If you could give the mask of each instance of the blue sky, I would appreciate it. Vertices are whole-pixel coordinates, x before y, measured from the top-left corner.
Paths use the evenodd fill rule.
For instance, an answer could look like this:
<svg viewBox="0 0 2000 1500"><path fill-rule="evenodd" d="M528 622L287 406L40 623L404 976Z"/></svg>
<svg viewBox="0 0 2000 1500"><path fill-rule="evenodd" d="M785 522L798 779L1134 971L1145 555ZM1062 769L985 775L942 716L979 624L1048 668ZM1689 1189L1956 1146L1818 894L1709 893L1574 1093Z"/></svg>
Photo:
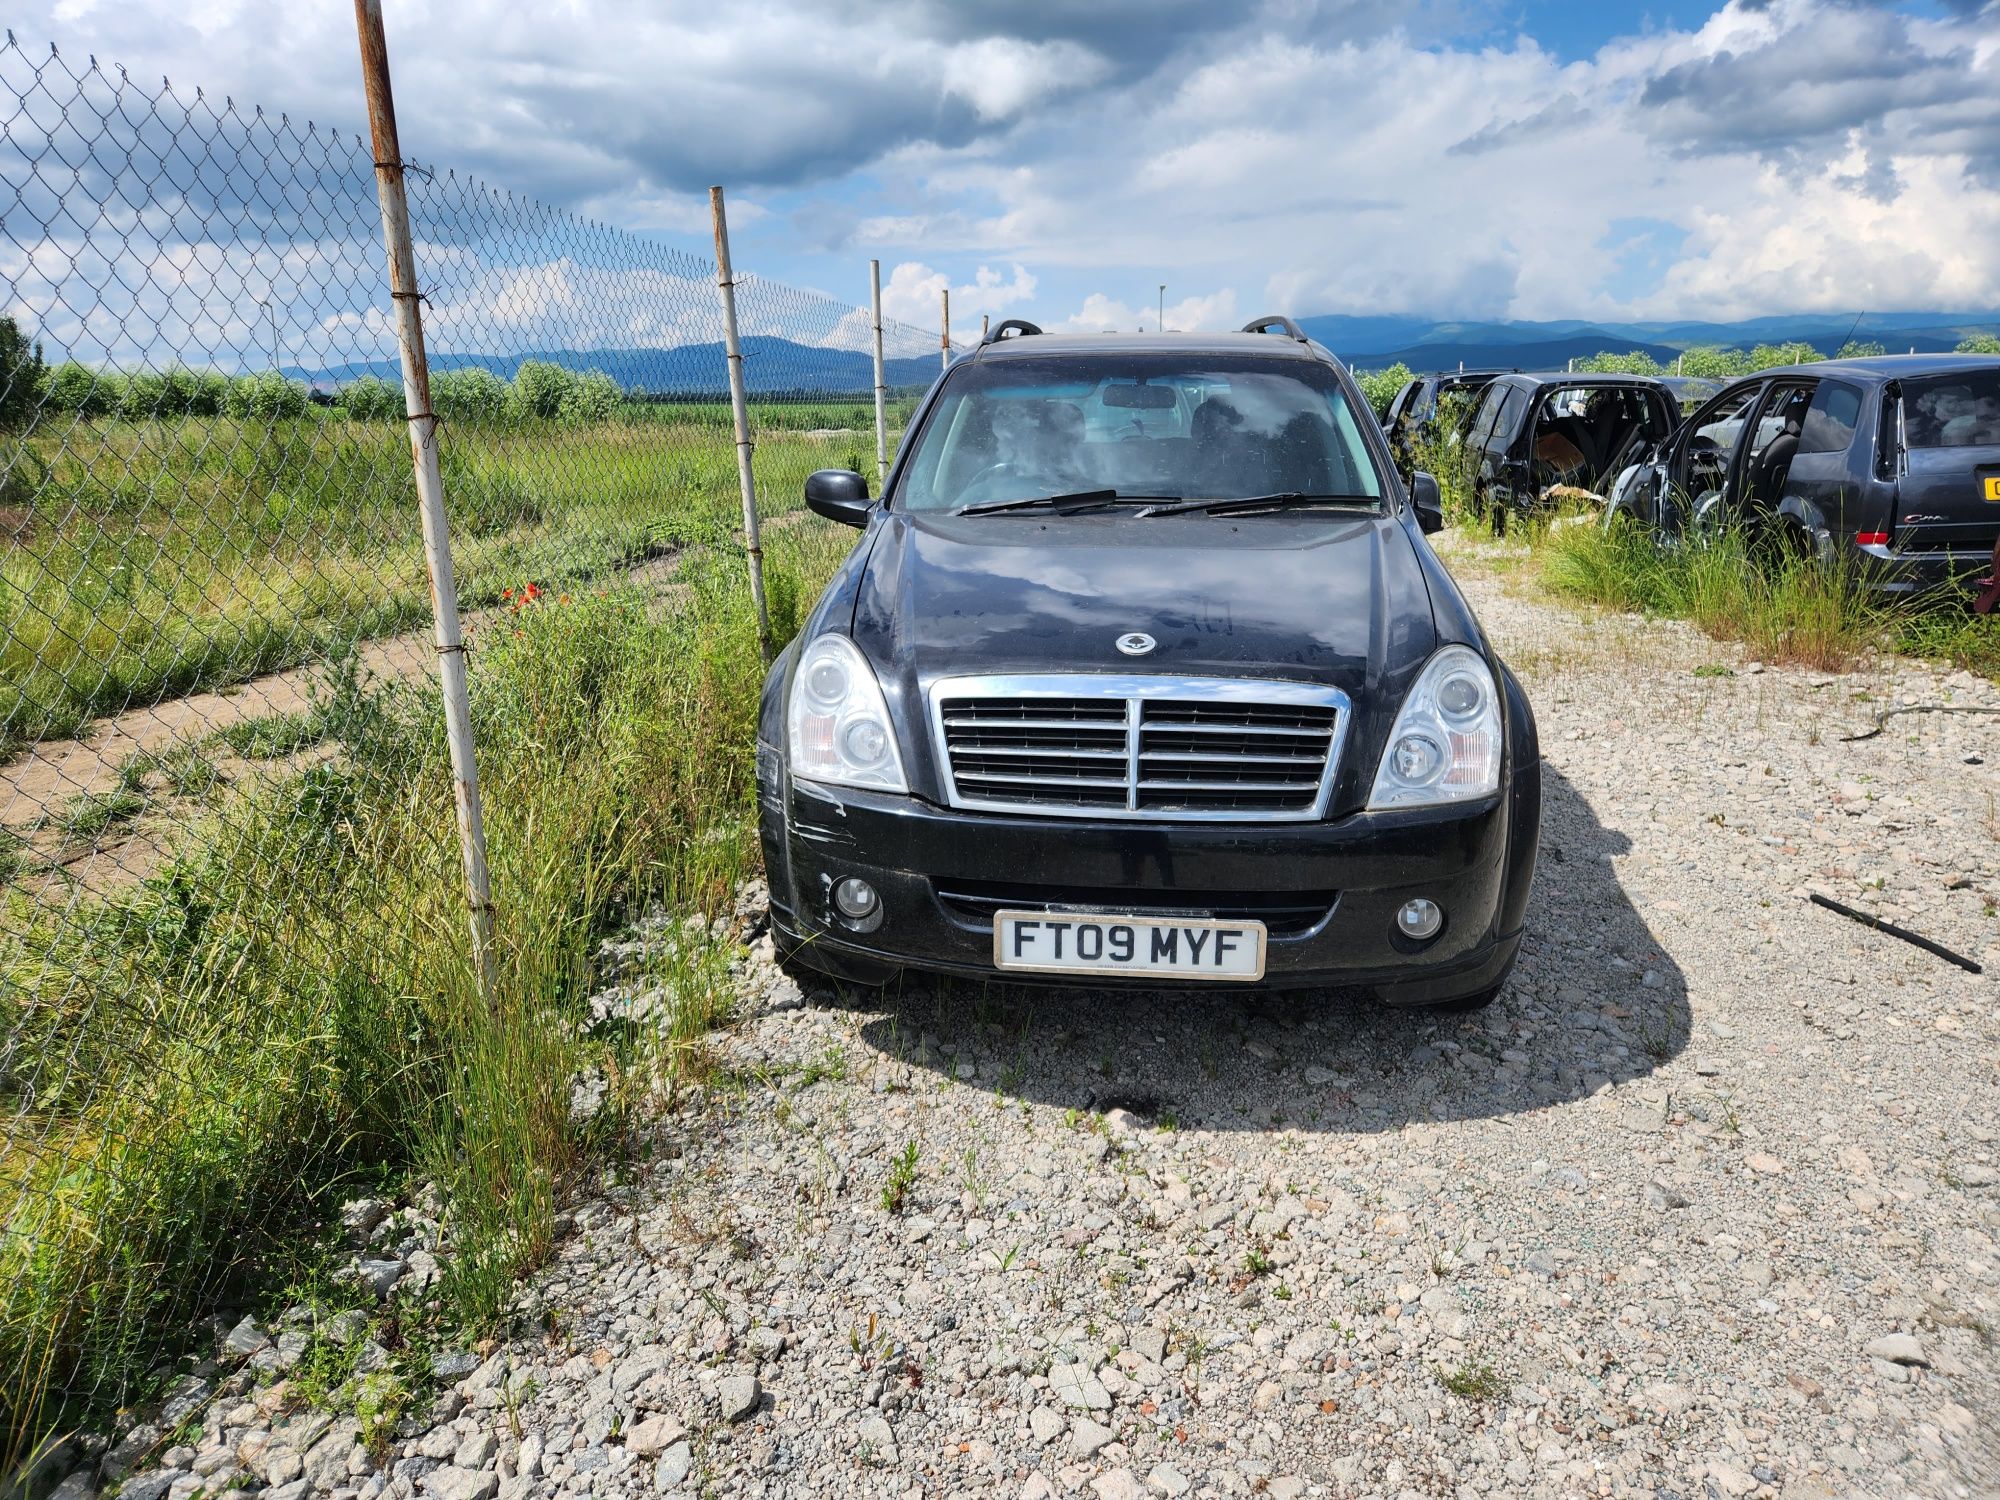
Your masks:
<svg viewBox="0 0 2000 1500"><path fill-rule="evenodd" d="M984 313L1076 327L1150 326L1162 281L1170 326L1228 326L1262 311L1396 313L1458 318L1727 317L1802 310L2000 307L2000 10L1979 0L1764 0L1631 6L1534 0L780 0L622 5L606 0L387 0L405 150L705 254L707 184L729 186L739 265L852 302L865 299L868 259L882 259L891 313L929 324L944 285L963 329ZM361 122L350 12L344 3L292 8L237 0L28 0L11 20L18 35L324 121Z"/></svg>

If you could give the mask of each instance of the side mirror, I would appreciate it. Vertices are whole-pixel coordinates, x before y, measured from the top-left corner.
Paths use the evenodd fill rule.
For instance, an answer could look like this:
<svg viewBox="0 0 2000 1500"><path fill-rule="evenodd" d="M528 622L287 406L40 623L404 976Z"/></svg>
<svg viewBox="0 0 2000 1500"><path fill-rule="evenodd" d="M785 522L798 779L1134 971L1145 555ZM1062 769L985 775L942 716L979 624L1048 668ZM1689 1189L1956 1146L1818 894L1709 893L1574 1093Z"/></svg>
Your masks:
<svg viewBox="0 0 2000 1500"><path fill-rule="evenodd" d="M808 508L818 515L845 525L861 528L866 526L871 507L867 480L858 472L842 469L824 469L811 473L805 481L804 496Z"/></svg>
<svg viewBox="0 0 2000 1500"><path fill-rule="evenodd" d="M1443 530L1445 522L1440 487L1435 477L1429 473L1420 471L1411 475L1410 494L1420 530L1427 535Z"/></svg>

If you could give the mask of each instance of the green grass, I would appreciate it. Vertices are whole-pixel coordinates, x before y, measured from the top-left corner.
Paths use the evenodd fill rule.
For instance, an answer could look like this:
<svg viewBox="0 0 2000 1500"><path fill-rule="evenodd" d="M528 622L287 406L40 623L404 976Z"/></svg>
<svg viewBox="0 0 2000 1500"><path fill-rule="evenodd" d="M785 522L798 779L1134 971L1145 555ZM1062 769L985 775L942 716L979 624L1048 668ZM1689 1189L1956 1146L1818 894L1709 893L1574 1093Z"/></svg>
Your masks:
<svg viewBox="0 0 2000 1500"><path fill-rule="evenodd" d="M1468 1400L1486 1402L1500 1400L1507 1392L1509 1383L1488 1365L1476 1365L1467 1362L1450 1371L1439 1366L1437 1373L1440 1383L1453 1394Z"/></svg>
<svg viewBox="0 0 2000 1500"><path fill-rule="evenodd" d="M215 739L245 759L264 759L288 756L321 743L331 733L332 727L319 712L309 709L268 715L236 722L216 731Z"/></svg>
<svg viewBox="0 0 2000 1500"><path fill-rule="evenodd" d="M435 1179L451 1199L454 1245L435 1316L470 1334L495 1329L516 1277L548 1254L555 1206L608 1128L571 1122L570 1079L592 1067L613 1078L613 1117L656 1070L675 1068L730 998L726 957L690 958L668 1035L650 1050L630 1035L597 1036L576 1025L600 935L654 902L718 910L754 860L753 720L761 672L740 555L717 547L690 554L677 602L624 587L535 603L481 641L469 660L497 915L496 986L487 1000L473 991L449 770L435 688L337 675L314 701L327 732L323 762L244 778L177 825L170 857L139 885L54 908L19 890L0 893L0 1029L10 1040L0 1108L10 1122L0 1162L0 1444L16 1454L41 1434L99 1423L110 1406L137 1399L206 1314L259 1303L275 1266L361 1181ZM799 525L767 541L777 630L785 634L854 538L839 527Z"/></svg>
<svg viewBox="0 0 2000 1500"><path fill-rule="evenodd" d="M22 523L0 568L0 753L40 738L70 734L89 719L338 654L356 641L415 627L429 616L428 590L406 441L400 423L354 422L316 410L301 419L184 418L168 422L84 421L45 424L10 468L38 480L9 503L8 524ZM734 449L717 440L709 408L692 406L586 426L452 424L443 430L441 458L461 601L474 610L531 580L552 591L603 580L685 544L724 540L741 522ZM755 468L766 513L796 509L810 469L873 461L872 410L862 431L820 438L775 426L782 404L763 406Z"/></svg>
<svg viewBox="0 0 2000 1500"><path fill-rule="evenodd" d="M52 821L54 827L68 840L82 842L94 840L114 825L136 818L146 810L149 800L141 793L121 786L109 792L80 794L70 799Z"/></svg>
<svg viewBox="0 0 2000 1500"><path fill-rule="evenodd" d="M1687 619L1715 639L1739 642L1756 659L1833 670L1846 668L1871 647L1944 661L1989 675L2000 675L2000 617L1972 615L1957 598L1897 602L1873 594L1857 572L1729 531L1697 544L1663 547L1635 524L1605 528L1586 515L1566 524L1523 527L1539 560L1541 583L1556 595L1650 616Z"/></svg>

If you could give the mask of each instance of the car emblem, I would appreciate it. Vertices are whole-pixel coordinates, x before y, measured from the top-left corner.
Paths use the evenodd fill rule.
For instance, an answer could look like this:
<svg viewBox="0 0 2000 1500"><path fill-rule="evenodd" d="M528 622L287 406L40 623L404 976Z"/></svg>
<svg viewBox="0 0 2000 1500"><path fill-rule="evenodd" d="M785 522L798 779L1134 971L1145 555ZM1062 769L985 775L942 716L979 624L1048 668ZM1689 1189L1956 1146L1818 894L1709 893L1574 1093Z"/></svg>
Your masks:
<svg viewBox="0 0 2000 1500"><path fill-rule="evenodd" d="M1117 637L1116 646L1121 653L1132 656L1139 656L1147 654L1154 650L1157 644L1154 638L1148 634L1134 631Z"/></svg>

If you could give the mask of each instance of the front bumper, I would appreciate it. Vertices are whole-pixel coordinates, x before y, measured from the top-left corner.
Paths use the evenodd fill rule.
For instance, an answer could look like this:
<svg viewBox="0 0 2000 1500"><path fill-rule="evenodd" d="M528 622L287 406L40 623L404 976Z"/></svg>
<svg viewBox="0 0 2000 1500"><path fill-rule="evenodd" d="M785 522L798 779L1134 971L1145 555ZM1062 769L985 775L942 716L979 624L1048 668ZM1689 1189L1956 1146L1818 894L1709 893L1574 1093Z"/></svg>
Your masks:
<svg viewBox="0 0 2000 1500"><path fill-rule="evenodd" d="M993 965L990 907L1081 906L1117 910L1286 914L1269 925L1266 986L1364 987L1398 1003L1428 1003L1472 996L1504 980L1518 948L1539 823L1539 767L1531 763L1510 776L1499 796L1462 808L1354 814L1316 823L1243 825L1117 822L983 814L939 808L917 798L795 782L774 747L759 746L761 833L778 941L799 961L837 976L879 981L905 968L1027 983L1158 987L1162 980L1005 973ZM1412 944L1395 929L1396 909L1416 895L1436 901L1446 912L1445 928L1427 944ZM881 907L863 924L834 910L832 886L846 875L864 878L880 893Z"/></svg>

